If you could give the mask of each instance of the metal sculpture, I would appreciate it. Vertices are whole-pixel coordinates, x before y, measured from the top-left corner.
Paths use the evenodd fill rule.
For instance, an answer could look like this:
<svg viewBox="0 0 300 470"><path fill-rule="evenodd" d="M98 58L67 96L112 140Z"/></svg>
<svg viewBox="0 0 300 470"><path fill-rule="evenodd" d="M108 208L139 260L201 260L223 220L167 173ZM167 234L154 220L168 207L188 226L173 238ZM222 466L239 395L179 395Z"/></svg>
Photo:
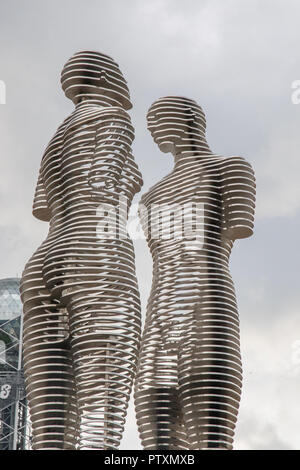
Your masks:
<svg viewBox="0 0 300 470"><path fill-rule="evenodd" d="M155 185L142 197L140 209L141 220L153 258L153 280L142 341L135 388L135 398L137 421L144 449L185 449L194 450L211 448L232 449L241 391L242 379L239 332L239 321L234 288L229 269L229 256L235 239L249 237L253 231L255 200L255 178L250 164L240 157L223 157L213 154L206 141L205 134L206 123L203 111L193 100L180 97L166 97L158 100L150 108L148 114L148 128L161 151L173 153L175 166L172 172Z"/></svg>
<svg viewBox="0 0 300 470"><path fill-rule="evenodd" d="M48 236L26 265L22 278L21 293L24 306L24 362L27 392L33 431L33 449L117 449L123 433L126 411L134 377L140 336L140 302L135 270L133 245L126 231L127 214L133 197L141 188L142 178L131 154L131 146L134 136L130 118L126 111L132 107L126 82L117 65L110 57L100 53L84 51L75 54L64 66L61 78L63 91L76 105L74 112L65 119L48 145L43 156L33 206L33 214L39 219L51 222ZM115 231L111 230L113 220Z"/></svg>

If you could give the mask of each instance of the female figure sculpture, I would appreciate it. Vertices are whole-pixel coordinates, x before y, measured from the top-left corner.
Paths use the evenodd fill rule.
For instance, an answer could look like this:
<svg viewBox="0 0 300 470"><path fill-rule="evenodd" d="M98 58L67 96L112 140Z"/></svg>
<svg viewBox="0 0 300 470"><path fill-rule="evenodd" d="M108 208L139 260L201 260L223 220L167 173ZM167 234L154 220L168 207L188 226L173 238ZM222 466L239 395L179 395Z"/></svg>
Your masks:
<svg viewBox="0 0 300 470"><path fill-rule="evenodd" d="M141 175L130 152L134 134L127 111L131 106L127 84L116 63L108 56L95 52L84 51L75 54L64 66L61 78L63 92L75 103L75 110L60 126L48 145L42 159L32 212L37 218L50 222L49 235L28 262L23 273L21 291L24 308L24 363L27 393L33 430L33 449L117 449L120 443L135 370L140 336L140 302L136 278L133 247L126 230L126 217L134 194L140 190L142 183ZM114 232L105 230L106 222L115 221ZM123 215L116 212L120 202Z"/></svg>
<svg viewBox="0 0 300 470"><path fill-rule="evenodd" d="M135 388L135 398L137 421L144 449L185 449L194 450L210 448L231 449L239 405L242 381L242 373L239 338L239 322L234 288L229 269L229 256L235 239L248 237L252 234L255 202L255 179L251 166L241 157L226 158L213 154L205 139L205 116L201 108L192 100L180 97L166 97L158 100L150 108L148 114L148 128L161 151L172 153L176 162L173 171L154 186L142 197L140 211L141 220L153 258L153 284L148 304L145 328L143 334ZM185 225L185 213L190 217ZM167 214L166 208L171 209L172 214Z"/></svg>

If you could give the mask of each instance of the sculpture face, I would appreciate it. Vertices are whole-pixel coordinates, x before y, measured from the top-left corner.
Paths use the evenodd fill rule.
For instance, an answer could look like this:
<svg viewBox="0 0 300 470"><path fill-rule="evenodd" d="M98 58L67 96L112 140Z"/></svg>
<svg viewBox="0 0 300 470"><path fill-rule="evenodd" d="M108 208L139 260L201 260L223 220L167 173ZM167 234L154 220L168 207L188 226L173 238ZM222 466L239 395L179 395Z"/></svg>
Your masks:
<svg viewBox="0 0 300 470"><path fill-rule="evenodd" d="M157 144L162 152L166 152L176 153L180 145L187 145L191 139L191 148L194 144L194 140L197 134L203 138L205 134L205 117L201 108L193 101L186 98L178 97L166 97L158 100L151 106L147 115L148 128L154 140Z"/></svg>
<svg viewBox="0 0 300 470"><path fill-rule="evenodd" d="M178 134L185 132L183 123L178 122L178 118L175 111L171 108L162 106L157 109L152 110L152 112L148 114L148 128L156 144L159 146L160 150L166 153L169 152L175 152L175 142L178 141Z"/></svg>
<svg viewBox="0 0 300 470"><path fill-rule="evenodd" d="M69 59L62 70L61 79L62 87L67 97L71 99L76 104L87 97L94 98L98 96L107 96L126 109L126 110L132 107L127 83L122 74L117 63L107 55L95 52L83 51L75 54Z"/></svg>

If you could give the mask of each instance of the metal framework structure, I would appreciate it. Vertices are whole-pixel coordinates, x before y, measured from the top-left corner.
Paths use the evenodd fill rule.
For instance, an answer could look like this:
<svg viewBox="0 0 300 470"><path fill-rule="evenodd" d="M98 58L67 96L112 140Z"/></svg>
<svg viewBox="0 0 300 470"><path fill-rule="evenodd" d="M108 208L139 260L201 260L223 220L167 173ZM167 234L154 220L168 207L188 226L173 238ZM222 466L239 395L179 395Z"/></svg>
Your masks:
<svg viewBox="0 0 300 470"><path fill-rule="evenodd" d="M30 448L30 430L26 404L25 387L22 364L22 305L20 300L19 287L19 279L15 278L0 279L0 450L22 450Z"/></svg>
<svg viewBox="0 0 300 470"><path fill-rule="evenodd" d="M126 82L117 64L108 56L95 52L84 51L75 54L63 68L61 79L64 92L75 104L75 111L65 119L48 145L42 159L32 212L37 218L51 222L48 237L27 263L22 277L21 290L24 307L24 361L27 393L33 430L33 449L117 449L121 440L129 397L135 372L140 336L140 303L135 271L133 246L126 229L128 211L133 197L141 188L142 178L131 152L134 133L127 110L132 107Z"/></svg>
<svg viewBox="0 0 300 470"><path fill-rule="evenodd" d="M225 158L213 153L206 142L205 133L206 124L203 110L195 101L181 97L166 97L154 102L148 113L148 128L162 152L172 152L175 160L174 170L142 196L140 211L141 220L153 258L153 284L148 304L145 328L143 334L135 390L135 398L137 421L144 449L187 449L194 450L211 448L232 449L242 384L242 369L240 353L239 320L234 287L229 270L229 258L235 239L249 237L253 231L255 200L255 180L252 166L239 156ZM181 224L185 208L188 215L187 228Z"/></svg>

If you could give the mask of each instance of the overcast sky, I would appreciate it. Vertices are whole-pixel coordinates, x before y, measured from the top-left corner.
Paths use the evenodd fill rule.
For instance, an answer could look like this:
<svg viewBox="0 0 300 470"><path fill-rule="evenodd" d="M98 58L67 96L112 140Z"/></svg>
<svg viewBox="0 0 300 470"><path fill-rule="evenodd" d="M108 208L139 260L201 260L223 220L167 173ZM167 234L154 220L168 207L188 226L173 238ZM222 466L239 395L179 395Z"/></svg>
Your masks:
<svg viewBox="0 0 300 470"><path fill-rule="evenodd" d="M196 100L206 111L209 144L215 152L225 156L242 155L254 166L257 179L257 211L255 233L252 238L236 242L231 259L231 269L236 288L240 315L244 375L243 392L235 443L236 449L300 449L300 410L299 403L300 381L300 297L299 286L300 136L300 105L292 104L292 83L300 78L299 55L300 31L299 25L300 3L294 0L85 0L0 0L0 79L6 83L6 104L0 105L0 249L1 257L0 278L20 276L25 263L47 234L47 224L35 220L31 214L32 199L42 152L59 124L73 109L72 103L64 97L59 83L62 66L74 52L87 49L103 52L116 60L128 82L134 106L130 114L137 134L133 150L145 182L142 193L172 169L172 156L159 151L146 128L146 112L153 101L164 95L182 95ZM144 312L151 281L151 261L145 241L136 242L137 271ZM139 449L140 445L131 407L122 449Z"/></svg>

